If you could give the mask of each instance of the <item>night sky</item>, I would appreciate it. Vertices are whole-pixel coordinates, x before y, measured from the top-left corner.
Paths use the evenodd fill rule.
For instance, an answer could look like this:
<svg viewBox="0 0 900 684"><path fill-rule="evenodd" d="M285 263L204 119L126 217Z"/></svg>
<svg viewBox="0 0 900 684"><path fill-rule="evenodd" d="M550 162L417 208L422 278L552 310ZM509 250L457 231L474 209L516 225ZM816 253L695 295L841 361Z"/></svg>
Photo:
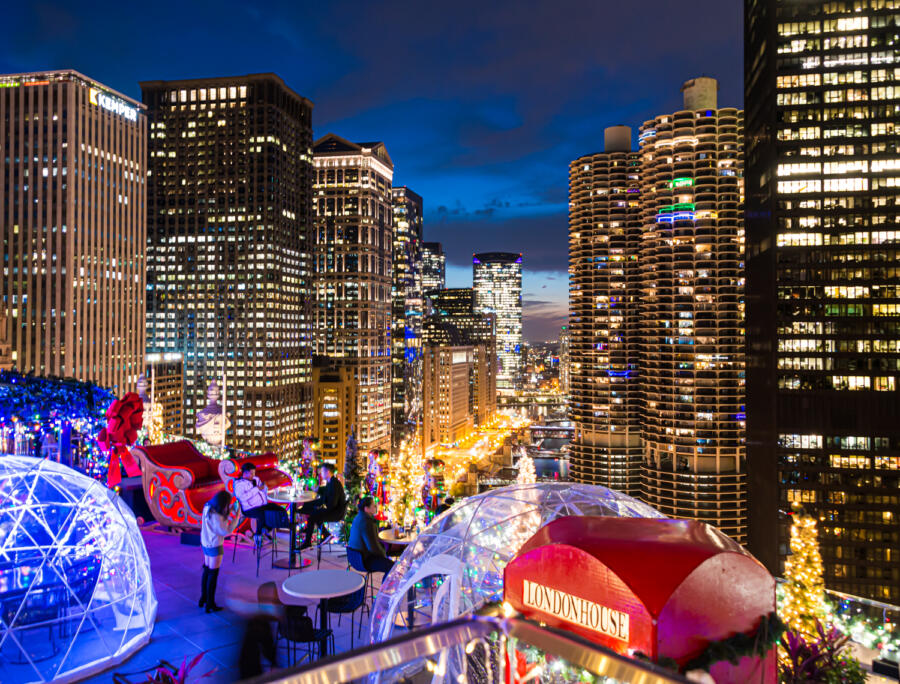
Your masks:
<svg viewBox="0 0 900 684"><path fill-rule="evenodd" d="M573 158L602 149L604 126L624 123L635 127L656 114L681 109L680 84L702 74L720 79L719 106L742 105L742 3L738 0L645 0L388 2L199 2L9 3L0 30L0 73L72 68L140 100L139 81L273 72L314 104L314 137L333 132L351 140L384 140L395 165L394 184L409 186L425 198L425 239L441 241L448 254L448 286L471 286L471 254L477 251L513 251L524 253L525 336L532 341L554 339L567 314L567 165Z"/></svg>

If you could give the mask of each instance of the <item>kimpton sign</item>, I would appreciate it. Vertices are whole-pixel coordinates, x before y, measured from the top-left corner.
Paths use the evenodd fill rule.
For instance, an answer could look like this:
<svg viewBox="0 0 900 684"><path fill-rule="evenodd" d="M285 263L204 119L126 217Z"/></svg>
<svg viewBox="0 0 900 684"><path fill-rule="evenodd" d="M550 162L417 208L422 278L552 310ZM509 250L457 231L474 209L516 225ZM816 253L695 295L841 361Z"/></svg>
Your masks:
<svg viewBox="0 0 900 684"><path fill-rule="evenodd" d="M622 641L629 642L629 618L627 614L611 608L535 582L523 580L523 604L529 607Z"/></svg>
<svg viewBox="0 0 900 684"><path fill-rule="evenodd" d="M121 99L108 94L96 88L91 87L89 90L89 99L90 103L101 108L119 115L128 120L133 122L137 122L138 109L128 104Z"/></svg>

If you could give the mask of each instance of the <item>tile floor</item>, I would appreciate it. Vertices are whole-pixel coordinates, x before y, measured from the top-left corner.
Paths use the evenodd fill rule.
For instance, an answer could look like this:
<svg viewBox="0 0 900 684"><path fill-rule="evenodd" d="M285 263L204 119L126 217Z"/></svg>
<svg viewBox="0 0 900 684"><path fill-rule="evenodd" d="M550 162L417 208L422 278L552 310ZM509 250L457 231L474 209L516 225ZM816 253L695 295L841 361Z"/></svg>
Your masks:
<svg viewBox="0 0 900 684"><path fill-rule="evenodd" d="M156 624L150 642L127 661L107 671L83 681L93 684L110 684L114 672L131 673L153 666L162 658L177 666L186 657L190 659L200 653L206 653L193 673L204 673L215 668L211 676L202 680L205 684L222 684L238 681L237 654L243 634L244 618L228 607L219 613L207 614L197 606L202 561L200 547L181 544L179 536L148 529L143 532L149 554L158 604ZM270 547L265 545L258 578L253 550L249 545L239 545L233 563L231 542L227 541L216 600L224 606L229 598L255 602L258 585L268 581L282 582L289 571L271 567ZM339 626L334 615L330 623L335 635L335 647L338 652L350 650L350 616L343 616ZM334 546L323 550L321 568L347 569L342 547ZM286 539L278 537L279 558L287 548ZM362 641L367 643L368 619L366 614L362 632ZM280 666L287 665L285 648L279 650ZM315 568L315 548L304 553L314 561L311 568ZM315 615L315 603L309 603L308 607L310 616ZM140 681L143 677L135 677L132 681Z"/></svg>

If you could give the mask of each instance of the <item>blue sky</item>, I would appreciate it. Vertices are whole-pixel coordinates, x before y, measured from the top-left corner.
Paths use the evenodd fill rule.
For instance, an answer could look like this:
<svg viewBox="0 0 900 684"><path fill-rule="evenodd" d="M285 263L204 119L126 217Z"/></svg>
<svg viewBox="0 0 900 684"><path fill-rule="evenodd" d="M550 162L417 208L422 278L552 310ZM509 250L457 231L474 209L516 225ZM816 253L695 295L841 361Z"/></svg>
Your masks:
<svg viewBox="0 0 900 684"><path fill-rule="evenodd" d="M721 105L742 106L742 4L739 0L639 1L604 0L404 2L269 2L256 5L225 0L218 2L44 2L12 3L0 28L0 73L72 67L122 92L140 99L139 81L274 72L315 104L313 119L316 138L331 131L351 140L384 140L395 164L395 184L408 185L425 199L425 239L442 241L449 256L448 284L470 286L472 252L511 251L524 253L525 335L532 341L554 338L566 316L567 164L573 158L602 149L603 127L623 123L636 127L656 114L681 108L680 84L692 77L703 75L719 78Z"/></svg>

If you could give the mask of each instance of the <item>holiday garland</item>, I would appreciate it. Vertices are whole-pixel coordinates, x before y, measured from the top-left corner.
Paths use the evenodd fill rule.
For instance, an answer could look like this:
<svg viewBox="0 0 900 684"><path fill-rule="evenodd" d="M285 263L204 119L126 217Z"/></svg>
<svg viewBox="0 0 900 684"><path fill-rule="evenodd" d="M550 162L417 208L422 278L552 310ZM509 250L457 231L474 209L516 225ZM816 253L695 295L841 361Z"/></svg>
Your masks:
<svg viewBox="0 0 900 684"><path fill-rule="evenodd" d="M710 642L700 654L681 667L673 658L661 657L656 661L658 665L683 673L698 670L709 672L715 664L726 661L735 665L744 657L762 657L779 642L785 630L786 626L774 611L761 617L760 623L754 634L737 633L725 639ZM635 658L652 662L652 658L638 651Z"/></svg>

